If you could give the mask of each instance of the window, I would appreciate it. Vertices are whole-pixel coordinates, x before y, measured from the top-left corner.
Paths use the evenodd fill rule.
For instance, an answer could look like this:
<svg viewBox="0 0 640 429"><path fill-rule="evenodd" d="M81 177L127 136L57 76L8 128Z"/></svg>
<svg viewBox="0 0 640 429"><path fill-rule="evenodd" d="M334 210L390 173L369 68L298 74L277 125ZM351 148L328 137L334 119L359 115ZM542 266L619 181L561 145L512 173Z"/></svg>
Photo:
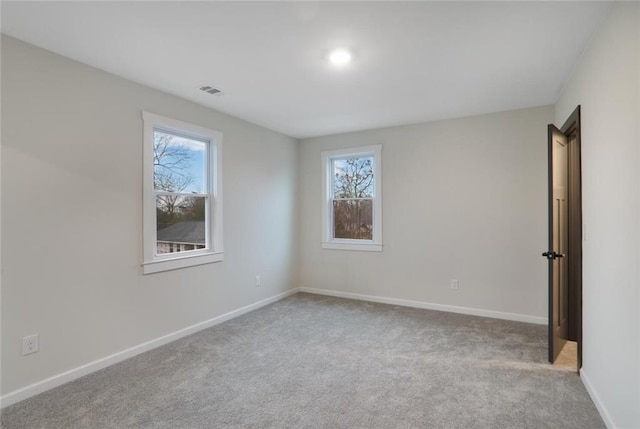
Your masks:
<svg viewBox="0 0 640 429"><path fill-rule="evenodd" d="M322 152L323 184L323 238L322 247L328 249L382 251L382 226L381 173L380 165L382 145Z"/></svg>
<svg viewBox="0 0 640 429"><path fill-rule="evenodd" d="M220 261L223 259L222 232L221 152L222 146L222 134L216 131L149 113L143 111L144 132L143 201L143 273L147 274Z"/></svg>

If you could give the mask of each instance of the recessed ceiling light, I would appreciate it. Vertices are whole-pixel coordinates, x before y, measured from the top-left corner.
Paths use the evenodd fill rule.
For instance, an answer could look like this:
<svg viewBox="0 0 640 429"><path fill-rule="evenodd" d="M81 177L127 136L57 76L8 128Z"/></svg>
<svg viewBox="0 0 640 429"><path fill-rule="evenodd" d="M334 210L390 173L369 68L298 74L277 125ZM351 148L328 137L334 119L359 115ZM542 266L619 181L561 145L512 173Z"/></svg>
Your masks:
<svg viewBox="0 0 640 429"><path fill-rule="evenodd" d="M329 61L333 64L337 66L343 66L349 63L352 58L352 54L348 50L340 48L342 49L336 49L332 51L329 55Z"/></svg>

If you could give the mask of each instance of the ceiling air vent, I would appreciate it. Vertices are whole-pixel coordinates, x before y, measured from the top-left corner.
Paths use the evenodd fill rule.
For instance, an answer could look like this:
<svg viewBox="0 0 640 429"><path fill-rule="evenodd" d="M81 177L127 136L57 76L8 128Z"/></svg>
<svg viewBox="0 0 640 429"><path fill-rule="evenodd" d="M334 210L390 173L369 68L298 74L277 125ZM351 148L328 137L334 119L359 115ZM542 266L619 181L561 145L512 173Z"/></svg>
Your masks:
<svg viewBox="0 0 640 429"><path fill-rule="evenodd" d="M222 91L216 88L209 86L203 86L199 88L202 91L213 95L222 94Z"/></svg>

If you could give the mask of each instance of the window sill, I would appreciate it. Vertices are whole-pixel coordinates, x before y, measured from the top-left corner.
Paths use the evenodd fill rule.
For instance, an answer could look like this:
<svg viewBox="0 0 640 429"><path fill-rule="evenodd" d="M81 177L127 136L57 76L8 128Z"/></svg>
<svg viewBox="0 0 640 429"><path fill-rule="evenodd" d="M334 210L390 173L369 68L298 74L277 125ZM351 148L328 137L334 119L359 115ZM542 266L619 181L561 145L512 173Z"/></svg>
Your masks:
<svg viewBox="0 0 640 429"><path fill-rule="evenodd" d="M322 242L322 249L342 250L361 251L376 252L380 252L384 249L382 244L368 243L349 243L327 242Z"/></svg>
<svg viewBox="0 0 640 429"><path fill-rule="evenodd" d="M151 274L166 271L179 269L194 266L218 262L223 260L224 252L219 252L217 253L209 253L197 255L187 255L174 257L174 258L158 260L146 262L142 264L143 274Z"/></svg>

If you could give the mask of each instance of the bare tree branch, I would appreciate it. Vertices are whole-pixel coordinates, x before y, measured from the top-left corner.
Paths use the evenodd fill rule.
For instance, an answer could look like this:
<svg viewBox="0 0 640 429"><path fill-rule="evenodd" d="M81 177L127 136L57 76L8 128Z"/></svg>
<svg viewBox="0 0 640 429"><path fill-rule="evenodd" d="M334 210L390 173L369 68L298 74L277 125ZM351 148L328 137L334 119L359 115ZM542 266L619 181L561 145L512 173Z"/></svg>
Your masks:
<svg viewBox="0 0 640 429"><path fill-rule="evenodd" d="M172 135L157 132L154 143L154 183L155 189L170 192L181 192L193 183L193 178L189 175L188 170L192 155L190 150L184 145L176 144Z"/></svg>

